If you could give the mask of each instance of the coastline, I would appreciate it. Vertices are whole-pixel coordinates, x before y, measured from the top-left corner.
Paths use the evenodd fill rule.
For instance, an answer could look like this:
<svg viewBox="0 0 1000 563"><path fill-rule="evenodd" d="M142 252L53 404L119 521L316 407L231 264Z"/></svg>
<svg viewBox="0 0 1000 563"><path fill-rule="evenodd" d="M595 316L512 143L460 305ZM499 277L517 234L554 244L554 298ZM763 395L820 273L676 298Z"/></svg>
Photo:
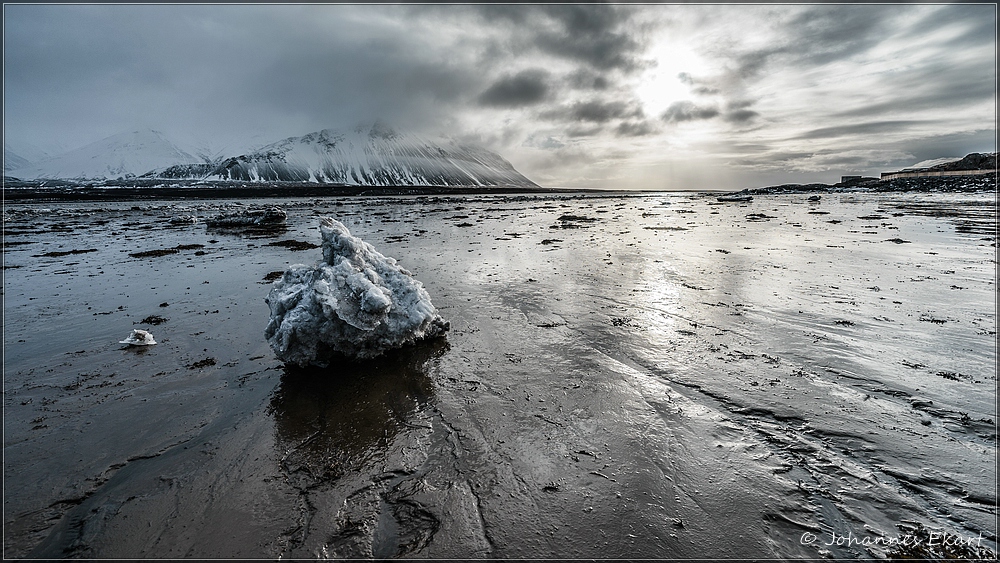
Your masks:
<svg viewBox="0 0 1000 563"><path fill-rule="evenodd" d="M247 183L221 182L217 184L193 183L185 185L177 183L166 186L161 182L150 182L121 184L81 185L60 181L58 185L21 185L10 188L6 183L2 192L5 200L105 201L132 200L182 200L305 197L403 196L410 195L472 195L485 194L508 195L533 194L606 193L606 190L530 188L509 186L478 187L474 186L355 186L282 182L255 184ZM18 184L31 184L25 181Z"/></svg>
<svg viewBox="0 0 1000 563"><path fill-rule="evenodd" d="M3 196L4 201L81 201L221 199L307 197L486 195L555 195L560 194L635 195L670 192L711 193L741 193L756 195L784 193L901 192L972 192L996 189L998 177L991 175L879 179L860 182L791 184L730 190L699 189L691 190L615 190L592 188L533 188L518 186L370 186L283 182L254 183L224 181L208 183L203 181L173 182L168 185L161 180L136 180L82 183L64 180L27 181L4 179Z"/></svg>

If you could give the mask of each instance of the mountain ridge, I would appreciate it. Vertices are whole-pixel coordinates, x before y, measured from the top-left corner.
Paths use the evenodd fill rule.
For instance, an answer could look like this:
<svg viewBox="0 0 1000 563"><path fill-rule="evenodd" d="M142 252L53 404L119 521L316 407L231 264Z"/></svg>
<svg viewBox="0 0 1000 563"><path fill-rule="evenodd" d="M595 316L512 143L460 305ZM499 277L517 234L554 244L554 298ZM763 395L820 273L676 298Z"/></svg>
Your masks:
<svg viewBox="0 0 1000 563"><path fill-rule="evenodd" d="M925 171L929 172L942 171L964 171L997 169L998 153L971 153L961 158L923 168L907 168L902 171Z"/></svg>

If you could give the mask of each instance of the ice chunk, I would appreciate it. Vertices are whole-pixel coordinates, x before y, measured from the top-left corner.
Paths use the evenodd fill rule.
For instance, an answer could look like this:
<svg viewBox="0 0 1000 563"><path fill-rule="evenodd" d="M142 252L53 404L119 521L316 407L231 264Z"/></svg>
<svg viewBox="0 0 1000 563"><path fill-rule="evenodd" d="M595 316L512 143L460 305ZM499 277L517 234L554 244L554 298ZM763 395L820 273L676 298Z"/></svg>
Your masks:
<svg viewBox="0 0 1000 563"><path fill-rule="evenodd" d="M267 207L269 208L254 210L243 210L232 213L225 214L221 214L206 220L207 227L263 227L284 225L286 221L287 215L285 211L277 207Z"/></svg>
<svg viewBox="0 0 1000 563"><path fill-rule="evenodd" d="M264 334L278 358L288 364L325 366L338 357L371 358L393 349L439 335L448 330L449 324L438 314L422 284L392 258L383 256L371 245L351 235L344 225L330 218L321 218L323 260L314 266L292 265L274 285L265 300L272 314Z"/></svg>
<svg viewBox="0 0 1000 563"><path fill-rule="evenodd" d="M139 329L133 329L132 333L124 340L118 343L140 346L155 345L156 343L151 333L147 331Z"/></svg>

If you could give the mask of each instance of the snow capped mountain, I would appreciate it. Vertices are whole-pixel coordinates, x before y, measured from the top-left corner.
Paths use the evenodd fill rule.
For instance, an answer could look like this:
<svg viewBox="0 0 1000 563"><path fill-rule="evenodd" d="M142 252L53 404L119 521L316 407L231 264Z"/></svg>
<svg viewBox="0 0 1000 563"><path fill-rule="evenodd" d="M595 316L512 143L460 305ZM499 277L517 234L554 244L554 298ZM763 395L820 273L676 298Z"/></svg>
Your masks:
<svg viewBox="0 0 1000 563"><path fill-rule="evenodd" d="M459 144L449 139L430 140L416 135L399 133L380 123L347 131L324 130L299 137L290 137L248 154L224 160L212 175L216 179L254 181L291 181L373 186L515 186L534 188L538 186L516 171L513 166L499 155L483 148Z"/></svg>
<svg viewBox="0 0 1000 563"><path fill-rule="evenodd" d="M117 179L143 175L152 171L165 169L174 165L199 163L204 161L180 149L158 132L151 130L140 130L115 135L61 155L8 171L9 176L25 179Z"/></svg>
<svg viewBox="0 0 1000 563"><path fill-rule="evenodd" d="M510 163L497 154L484 148L462 144L450 139L429 139L411 134L401 134L377 122L345 131L327 129L298 137L290 137L237 156L221 157L217 148L191 141L184 146L196 147L184 151L157 131L143 130L119 134L56 157L32 163L11 153L10 161L18 163L5 172L7 176L21 179L108 180L135 178L152 179L269 182L300 182L362 186L508 186L534 189L539 187L514 169Z"/></svg>

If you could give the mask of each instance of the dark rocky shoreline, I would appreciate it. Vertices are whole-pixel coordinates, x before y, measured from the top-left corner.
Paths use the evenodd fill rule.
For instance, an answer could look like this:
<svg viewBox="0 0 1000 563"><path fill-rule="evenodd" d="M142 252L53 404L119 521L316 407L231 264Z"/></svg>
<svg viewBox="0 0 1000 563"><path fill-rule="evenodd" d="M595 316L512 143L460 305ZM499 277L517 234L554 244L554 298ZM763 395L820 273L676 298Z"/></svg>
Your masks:
<svg viewBox="0 0 1000 563"><path fill-rule="evenodd" d="M175 182L168 185L161 180L126 180L95 183L80 183L64 180L26 180L4 179L3 198L8 201L52 200L65 201L162 200L241 198L361 196L506 194L613 193L618 191L594 189L529 188L513 186L366 186L286 182L257 183L224 181L216 182ZM786 193L885 192L972 192L996 189L997 179L995 175L904 178L889 180L868 180L830 184L789 184L747 189L737 192L755 195ZM645 193L640 191L623 193Z"/></svg>
<svg viewBox="0 0 1000 563"><path fill-rule="evenodd" d="M877 179L831 184L816 183L812 184L793 184L747 189L740 193L757 194L794 193L872 192L880 193L891 192L947 192L952 193L973 192L996 189L997 183L997 175L971 175L967 176L954 176L899 178L888 180Z"/></svg>
<svg viewBox="0 0 1000 563"><path fill-rule="evenodd" d="M359 186L289 182L251 183L247 182L178 182L165 185L162 181L140 180L80 184L69 181L37 181L5 180L3 192L4 199L24 201L38 200L81 201L214 199L231 198L235 199L250 198L360 196L501 194L554 193L573 193L590 190L537 189L511 186L493 186L487 187L467 186Z"/></svg>

